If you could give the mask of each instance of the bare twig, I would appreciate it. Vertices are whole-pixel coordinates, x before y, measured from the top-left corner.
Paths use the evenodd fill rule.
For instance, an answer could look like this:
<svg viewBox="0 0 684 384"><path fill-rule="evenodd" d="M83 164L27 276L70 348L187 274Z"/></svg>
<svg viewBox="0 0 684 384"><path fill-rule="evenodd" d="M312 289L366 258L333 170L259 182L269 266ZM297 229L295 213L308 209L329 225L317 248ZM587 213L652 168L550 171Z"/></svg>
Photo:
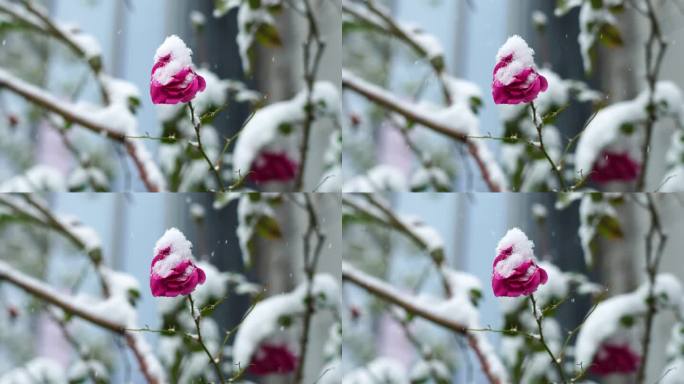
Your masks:
<svg viewBox="0 0 684 384"><path fill-rule="evenodd" d="M440 313L433 312L432 309L420 303L419 301L401 294L391 286L357 269L346 262L342 262L342 277L343 281L349 282L362 288L377 297L387 302L398 306L412 314L418 316L466 337L469 345L477 357L484 373L490 383L495 384L503 384L503 380L494 373L489 359L495 358L492 354L485 355L480 346L480 340L463 324L456 322L451 318Z"/></svg>
<svg viewBox="0 0 684 384"><path fill-rule="evenodd" d="M646 194L647 206L651 222L649 230L646 236L645 243L646 270L648 281L648 295L646 301L648 308L646 315L644 333L642 339L642 361L637 374L637 383L642 384L645 382L646 368L648 361L651 338L651 334L654 318L657 311L657 298L655 294L655 283L659 267L668 237L664 232L661 223L659 214L652 194Z"/></svg>
<svg viewBox="0 0 684 384"><path fill-rule="evenodd" d="M502 174L499 166L491 161L492 155L486 152L485 147L479 145L465 133L460 132L429 114L421 111L410 104L398 99L383 89L360 78L349 71L342 69L342 86L363 96L374 103L399 114L406 118L434 131L465 144L480 170L483 179L491 191L498 192L505 190L505 186L500 184L498 180L494 179L492 173Z"/></svg>
<svg viewBox="0 0 684 384"><path fill-rule="evenodd" d="M646 136L642 148L642 165L637 184L637 191L644 191L647 171L650 156L652 136L653 129L658 118L657 113L657 106L655 103L655 93L661 67L668 45L664 38L656 12L655 7L652 0L645 0L648 22L649 20L650 32L646 45L645 54L646 74L646 78L649 90L647 109L648 117L645 128L646 130Z"/></svg>
<svg viewBox="0 0 684 384"><path fill-rule="evenodd" d="M538 149L543 153L550 165L559 183L560 191L567 191L567 189L564 178L562 174L562 170L556 165L554 161L550 156L546 149L544 144L542 132L543 126L543 122L539 120L537 114L534 102L530 102L531 109L532 115L532 119L537 131L539 143Z"/></svg>
<svg viewBox="0 0 684 384"><path fill-rule="evenodd" d="M554 354L549 347L544 337L542 324L543 316L541 312L541 307L538 312L538 310L534 296L531 293L530 298L532 306L533 315L535 319L537 326L539 334L539 338L538 340L542 345L549 356L560 378L563 383L568 383L562 366L562 361L560 358L556 358Z"/></svg>
<svg viewBox="0 0 684 384"><path fill-rule="evenodd" d="M325 48L326 44L322 39L320 33L314 10L309 0L303 0L308 28L308 35L303 47L304 73L305 86L307 91L305 107L305 116L302 140L300 148L300 160L299 169L296 176L294 191L302 191L304 182L304 176L309 149L309 144L311 133L311 129L316 118L316 107L313 102L313 92L318 71Z"/></svg>
<svg viewBox="0 0 684 384"><path fill-rule="evenodd" d="M162 190L163 186L157 185L150 175L149 162L132 140L128 140L125 133L115 126L111 125L106 122L95 119L90 115L82 111L74 105L60 100L44 90L20 79L3 69L0 69L0 88L5 88L17 94L30 102L59 115L67 120L124 145L139 172L140 176L148 191L155 192Z"/></svg>
<svg viewBox="0 0 684 384"><path fill-rule="evenodd" d="M218 360L214 358L204 342L202 337L200 323L201 319L201 315L198 308L197 314L195 314L195 307L193 299L191 294L187 295L190 306L191 315L195 324L197 335L196 341L198 342L208 357L210 362L214 369L221 384L225 383L225 379L222 371L219 365Z"/></svg>
<svg viewBox="0 0 684 384"><path fill-rule="evenodd" d="M201 139L200 130L201 126L201 122L198 117L196 119L194 108L192 102L188 102L189 109L190 111L192 124L196 135L197 143L197 148L204 158L208 164L209 168L213 175L221 192L225 192L225 188L220 172L219 166L214 164L208 156L203 146Z"/></svg>
<svg viewBox="0 0 684 384"><path fill-rule="evenodd" d="M305 302L306 307L303 319L303 329L300 338L300 362L296 370L294 383L298 384L302 384L304 379L304 368L307 356L308 344L311 321L315 312L315 298L313 295L313 282L318 264L326 237L319 226L317 213L313 202L309 194L303 194L305 201L305 207L308 218L308 227L303 239L304 255L304 270L307 283Z"/></svg>

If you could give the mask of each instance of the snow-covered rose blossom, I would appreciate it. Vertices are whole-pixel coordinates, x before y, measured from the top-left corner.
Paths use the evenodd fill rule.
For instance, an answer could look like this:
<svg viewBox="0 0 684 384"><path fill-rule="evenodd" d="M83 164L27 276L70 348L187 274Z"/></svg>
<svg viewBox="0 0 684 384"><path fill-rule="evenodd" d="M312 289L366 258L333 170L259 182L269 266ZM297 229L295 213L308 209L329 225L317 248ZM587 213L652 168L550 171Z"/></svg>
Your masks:
<svg viewBox="0 0 684 384"><path fill-rule="evenodd" d="M298 357L285 345L262 343L249 364L248 372L255 375L286 374L292 372L298 367Z"/></svg>
<svg viewBox="0 0 684 384"><path fill-rule="evenodd" d="M629 374L637 371L641 362L641 357L631 349L629 345L624 344L611 344L607 343L602 345L600 350L595 356L590 367L590 371L594 374L599 375L606 375L618 373L621 374Z"/></svg>
<svg viewBox="0 0 684 384"><path fill-rule="evenodd" d="M545 77L538 73L534 61L534 52L521 37L517 35L512 35L499 50L496 56L496 64L493 73L492 93L495 104L514 104L527 103L533 101L539 93L545 91L548 87L548 83Z"/></svg>
<svg viewBox="0 0 684 384"><path fill-rule="evenodd" d="M537 265L533 250L534 245L520 229L516 228L511 228L500 241L496 250L497 255L494 261L493 266L492 286L495 296L503 296L514 297L528 295L536 291L539 285L547 282L548 276L545 270Z"/></svg>
<svg viewBox="0 0 684 384"><path fill-rule="evenodd" d="M591 178L594 182L603 183L615 181L626 182L635 180L638 176L641 170L641 164L635 160L626 152L620 152L604 151L595 163L592 171Z"/></svg>
<svg viewBox="0 0 684 384"><path fill-rule="evenodd" d="M154 251L154 256L151 267L150 286L153 296L160 296L173 297L181 295L187 295L193 292L198 284L204 284L206 277L204 271L195 265L192 256L192 245L178 229L174 228L169 228L157 242Z"/></svg>
<svg viewBox="0 0 684 384"><path fill-rule="evenodd" d="M192 52L179 37L175 35L167 36L167 38L157 50L154 59L154 64L151 75L150 94L154 104L171 104L186 103L192 100L198 92L204 91L206 84L205 79L194 71L192 67Z"/></svg>
<svg viewBox="0 0 684 384"><path fill-rule="evenodd" d="M251 181L256 183L277 182L287 182L294 179L298 170L298 163L290 158L285 152L280 152L262 151L254 161L251 168L249 177Z"/></svg>

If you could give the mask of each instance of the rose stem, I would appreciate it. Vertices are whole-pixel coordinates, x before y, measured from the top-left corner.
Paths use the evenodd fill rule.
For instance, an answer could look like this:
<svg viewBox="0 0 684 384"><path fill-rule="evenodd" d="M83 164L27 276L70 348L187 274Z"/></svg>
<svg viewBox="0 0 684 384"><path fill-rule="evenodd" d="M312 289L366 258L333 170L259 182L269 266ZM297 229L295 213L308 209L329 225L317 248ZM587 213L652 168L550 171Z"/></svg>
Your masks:
<svg viewBox="0 0 684 384"><path fill-rule="evenodd" d="M200 135L201 120L196 120L193 106L191 102L187 102L191 113L192 124L194 128L196 135L197 141L197 145L198 149L208 164L217 182L221 192L225 192L225 187L221 177L219 171L215 165L212 162L204 150Z"/></svg>
<svg viewBox="0 0 684 384"><path fill-rule="evenodd" d="M206 346L203 340L201 333L200 325L201 315L198 310L197 316L195 316L195 309L194 302L191 295L189 293L188 298L190 304L191 314L195 324L197 333L197 340L207 355L215 370L221 383L225 383L225 379L221 369L218 363L214 358L211 353Z"/></svg>
<svg viewBox="0 0 684 384"><path fill-rule="evenodd" d="M533 102L530 102L532 113L533 122L536 128L538 134L539 144L539 148L545 156L548 161L558 180L562 191L567 191L564 179L560 170L556 165L553 160L548 153L545 148L542 135L543 122L537 120L537 115L535 106Z"/></svg>
<svg viewBox="0 0 684 384"><path fill-rule="evenodd" d="M543 335L542 324L543 313L539 310L539 315L537 315L537 307L535 299L532 293L529 295L532 305L533 315L537 324L538 329L539 333L539 340L543 346L550 357L559 375L562 382L567 384L567 380L562 367L560 359L556 359L553 353L548 346Z"/></svg>

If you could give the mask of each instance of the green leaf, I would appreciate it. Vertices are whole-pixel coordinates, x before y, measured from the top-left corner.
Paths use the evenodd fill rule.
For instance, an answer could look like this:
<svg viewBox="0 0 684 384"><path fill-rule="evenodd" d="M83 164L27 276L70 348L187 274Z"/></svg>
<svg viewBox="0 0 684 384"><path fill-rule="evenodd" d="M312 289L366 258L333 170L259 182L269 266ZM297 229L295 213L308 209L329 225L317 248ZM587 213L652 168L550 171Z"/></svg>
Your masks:
<svg viewBox="0 0 684 384"><path fill-rule="evenodd" d="M610 239L623 239L624 235L619 222L617 219L611 216L602 216L597 226L597 232L604 237Z"/></svg>
<svg viewBox="0 0 684 384"><path fill-rule="evenodd" d="M282 41L280 37L279 33L275 26L270 24L261 24L255 33L255 37L258 42L264 46L273 48L282 46Z"/></svg>
<svg viewBox="0 0 684 384"><path fill-rule="evenodd" d="M598 34L600 41L609 47L619 47L623 45L623 40L620 32L617 27L611 24L603 24L600 29Z"/></svg>
<svg viewBox="0 0 684 384"><path fill-rule="evenodd" d="M275 240L282 239L282 232L279 224L275 218L268 216L261 216L258 221L256 225L256 230L259 235L263 237L268 239Z"/></svg>

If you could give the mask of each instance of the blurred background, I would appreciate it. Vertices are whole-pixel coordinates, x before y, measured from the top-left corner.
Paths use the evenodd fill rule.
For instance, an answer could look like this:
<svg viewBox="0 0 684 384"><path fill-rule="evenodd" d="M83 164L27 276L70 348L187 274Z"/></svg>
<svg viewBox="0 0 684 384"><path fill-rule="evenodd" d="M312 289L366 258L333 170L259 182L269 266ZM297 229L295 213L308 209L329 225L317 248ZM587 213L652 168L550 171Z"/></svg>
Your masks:
<svg viewBox="0 0 684 384"><path fill-rule="evenodd" d="M302 45L308 28L299 14L287 5L275 20L280 38L280 46L255 46L252 74L246 75L243 70L236 40L238 31L236 9L221 17L213 17L215 8L227 1L152 0L148 1L114 0L40 0L49 11L49 17L93 36L101 46L105 73L129 81L137 87L141 95L137 116L140 134L156 138L163 136L162 108L152 104L149 95L150 74L156 49L168 35L177 34L194 52L193 61L196 66L211 71L221 79L243 82L247 88L258 91L263 98L257 101L262 105L290 99L303 88ZM25 80L48 89L68 101L75 93L81 100L96 103L100 100L99 90L86 65L59 42L14 26L8 21L0 31L3 55L0 59L0 66ZM6 181L36 165L47 165L57 168L66 178L76 163L58 134L46 124L39 111L7 91L0 94L0 146L7 155L0 156L0 181ZM70 134L71 138L112 181L111 190L144 190L135 171L114 145L87 131ZM319 80L327 80L337 85L341 81L339 68L341 39L339 5L331 0L313 2L320 19L321 35L327 44L318 75ZM320 180L324 165L322 159L333 127L329 120L316 125L311 143L310 170L306 177L307 190L313 190ZM212 123L220 137L232 137L243 125L251 112L251 103L230 98L227 108L220 113ZM156 157L160 140L142 139L158 163L165 159ZM185 191L193 192L197 187Z"/></svg>
<svg viewBox="0 0 684 384"><path fill-rule="evenodd" d="M236 234L238 225L235 201L220 210L213 209L213 198L206 194L103 194L54 194L49 196L50 207L55 213L71 215L95 230L101 239L105 265L133 276L138 280L142 291L137 306L140 326L158 330L162 325L160 313L164 299L152 297L149 287L149 273L155 243L169 227L178 227L193 244L194 258L212 263L217 269L245 276L246 280L264 288L264 297L289 292L303 281L302 239L307 225L306 212L287 200L274 211L282 232L281 239L256 238L252 266L245 266ZM40 227L9 218L3 205L3 219L0 225L0 237L5 245L0 252L0 259L27 273L51 284L61 291L69 292L70 288L79 285L80 291L95 295L99 283L86 256L54 233ZM67 368L72 365L77 357L57 326L35 300L7 284L0 285L0 373L39 357L52 358ZM312 197L317 209L320 226L327 236L317 271L331 274L338 280L340 271L341 229L339 196L320 194ZM112 382L123 382L132 373L132 382L141 382L136 361L124 353L126 347L115 348L114 338L92 326L80 326L79 339L104 355L112 365ZM305 382L319 376L324 362L322 352L333 318L327 314L315 317L311 330ZM231 329L241 322L251 304L251 296L229 290L228 298L212 314L220 330ZM285 383L292 378L276 375L253 380L260 383ZM158 333L144 332L145 336L152 345L156 345Z"/></svg>
<svg viewBox="0 0 684 384"><path fill-rule="evenodd" d="M628 6L616 17L623 42L622 46L609 47L599 44L592 74L585 74L578 42L579 24L579 7L560 17L554 16L554 10L561 2L545 0L500 1L496 0L433 0L427 1L399 0L377 1L386 5L394 19L432 35L444 49L446 74L473 82L480 88L484 99L478 113L481 135L504 136L503 108L494 104L491 95L491 85L496 53L509 36L517 34L524 38L535 51L535 61L539 68L548 67L563 78L583 81L591 88L604 93L607 103L632 99L645 87L644 44L648 36L648 28L642 16ZM375 32L351 27L345 30L343 45L343 67L409 101L425 101L443 106L440 86L429 63L397 39ZM346 181L366 172L375 164L396 166L407 179L418 161L394 125L381 113L382 109L371 107L365 99L348 90L343 101L350 125L345 134L344 168ZM465 147L424 128L424 134L414 135L414 141L451 175L456 175L451 190L488 191ZM684 76L680 68L683 53L676 45L684 36L684 8L680 0L657 2L662 30L672 45L664 59L660 78L672 81L680 87L684 86ZM653 152L647 182L656 186L665 174L665 151L669 148L674 125L671 121L659 123L654 135ZM593 112L590 103L573 102L559 116L555 124L565 140L579 133ZM501 146L498 140L485 140L499 161ZM621 190L626 185L610 185L611 190ZM543 29L533 20L543 20Z"/></svg>
<svg viewBox="0 0 684 384"><path fill-rule="evenodd" d="M479 302L481 328L504 329L504 302L508 299L494 297L491 287L492 264L498 242L511 227L520 227L535 244L535 254L538 259L550 261L563 271L586 274L590 280L604 286L607 297L632 291L645 281L644 257L645 237L650 221L647 212L634 199L637 195L626 195L616 209L622 235L613 237L598 236L593 267L587 266L578 231L580 225L579 202L575 201L561 211L554 207L566 197L540 193L518 194L469 194L393 193L388 198L393 212L406 218L412 217L435 229L444 241L445 263L448 267L474 275L482 283L482 297ZM354 216L354 210L345 205L344 247L343 260L391 284L401 291L443 297L443 285L428 254L394 229ZM369 294L349 282L343 286L345 340L343 358L345 374L375 359L382 356L396 359L409 373L421 356L397 321ZM479 364L463 339L427 322L413 324L413 334L434 352L455 365L452 383L470 382L481 383L488 382L480 370ZM683 228L684 196L675 194L654 195L663 225L670 237L665 249L660 271L684 279L684 267L681 262L681 251L684 241L677 235ZM675 318L669 313L656 316L647 382L656 382L661 376L666 363L666 347ZM564 331L579 325L592 306L588 297L573 294L571 299L560 307L556 318ZM634 376L592 378L602 383L633 383ZM486 332L487 336L501 356L500 333Z"/></svg>

